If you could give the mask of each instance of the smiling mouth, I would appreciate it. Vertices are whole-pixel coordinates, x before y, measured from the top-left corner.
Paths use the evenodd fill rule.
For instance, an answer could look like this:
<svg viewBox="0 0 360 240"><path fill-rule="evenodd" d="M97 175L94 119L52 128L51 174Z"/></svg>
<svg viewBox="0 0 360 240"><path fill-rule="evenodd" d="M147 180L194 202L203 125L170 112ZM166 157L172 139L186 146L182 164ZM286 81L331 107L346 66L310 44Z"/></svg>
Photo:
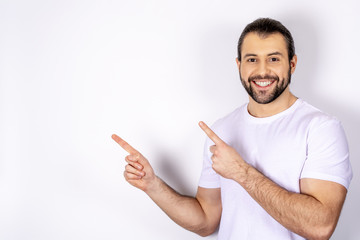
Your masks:
<svg viewBox="0 0 360 240"><path fill-rule="evenodd" d="M252 82L258 87L261 89L262 88L266 88L270 86L275 82L279 81L279 77L275 75L265 74L267 75L260 76L262 75L257 75L249 77L248 81L251 82Z"/></svg>
<svg viewBox="0 0 360 240"><path fill-rule="evenodd" d="M273 82L276 82L274 81L253 81L257 86L264 87L270 86Z"/></svg>

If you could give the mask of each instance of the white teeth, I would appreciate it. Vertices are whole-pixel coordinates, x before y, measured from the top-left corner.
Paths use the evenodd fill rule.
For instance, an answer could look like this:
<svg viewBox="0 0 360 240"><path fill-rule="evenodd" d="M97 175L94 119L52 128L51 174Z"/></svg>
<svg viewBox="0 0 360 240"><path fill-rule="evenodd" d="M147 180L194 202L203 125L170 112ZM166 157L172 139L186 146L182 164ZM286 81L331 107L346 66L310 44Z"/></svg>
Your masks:
<svg viewBox="0 0 360 240"><path fill-rule="evenodd" d="M265 81L267 82L261 81L255 81L256 84L263 87L270 85L272 82L270 81Z"/></svg>

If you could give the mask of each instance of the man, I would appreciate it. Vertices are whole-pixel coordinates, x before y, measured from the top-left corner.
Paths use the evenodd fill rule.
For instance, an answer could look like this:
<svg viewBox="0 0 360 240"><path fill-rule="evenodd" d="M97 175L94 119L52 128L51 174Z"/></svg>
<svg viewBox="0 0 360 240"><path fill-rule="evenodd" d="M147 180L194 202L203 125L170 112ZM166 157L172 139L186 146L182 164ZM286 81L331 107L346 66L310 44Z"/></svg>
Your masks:
<svg viewBox="0 0 360 240"><path fill-rule="evenodd" d="M280 22L266 18L257 20L247 25L240 37L238 45L238 56L236 60L242 83L249 95L249 102L215 123L212 128L216 134L203 122L198 123L208 137L205 148L203 169L197 193L195 198L180 195L157 177L147 159L118 136L113 135L113 139L130 154L125 159L128 164L125 169L124 176L129 183L147 193L153 200L170 218L183 227L202 236L206 236L212 233L219 227L218 239L329 239L336 226L352 176L352 172L348 156L348 147L342 126L336 119L325 114L293 95L289 89L290 79L296 68L297 58L291 34Z"/></svg>

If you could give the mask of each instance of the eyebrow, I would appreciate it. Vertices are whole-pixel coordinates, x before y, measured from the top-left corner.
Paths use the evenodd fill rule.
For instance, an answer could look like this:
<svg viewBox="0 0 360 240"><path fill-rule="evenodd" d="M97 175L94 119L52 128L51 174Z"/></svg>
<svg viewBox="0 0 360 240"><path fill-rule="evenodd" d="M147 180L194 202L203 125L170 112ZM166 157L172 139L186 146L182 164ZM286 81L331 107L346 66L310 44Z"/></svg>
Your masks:
<svg viewBox="0 0 360 240"><path fill-rule="evenodd" d="M283 54L279 52L274 52L269 54L268 55L268 56L277 55L283 56Z"/></svg>
<svg viewBox="0 0 360 240"><path fill-rule="evenodd" d="M254 54L249 53L249 54L244 55L244 58L253 56L257 56L258 55Z"/></svg>
<svg viewBox="0 0 360 240"><path fill-rule="evenodd" d="M282 56L284 55L280 52L276 51L277 52L273 52L266 55L269 56L278 55ZM249 57L255 57L259 55L255 54L249 53L245 55L244 54L244 58Z"/></svg>

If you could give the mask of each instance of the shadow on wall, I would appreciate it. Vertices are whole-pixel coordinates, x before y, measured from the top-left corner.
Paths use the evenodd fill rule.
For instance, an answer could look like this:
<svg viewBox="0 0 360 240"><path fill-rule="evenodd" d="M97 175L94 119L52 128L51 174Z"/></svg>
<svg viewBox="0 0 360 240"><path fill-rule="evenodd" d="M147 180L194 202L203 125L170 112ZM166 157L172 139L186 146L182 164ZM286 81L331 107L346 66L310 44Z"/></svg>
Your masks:
<svg viewBox="0 0 360 240"><path fill-rule="evenodd" d="M180 194L189 196L193 196L194 194L192 190L185 180L185 176L184 172L179 171L179 167L177 167L177 164L182 162L181 161L177 161L177 159L172 155L165 152L160 152L162 153L158 153L157 161L156 166L155 166L161 175L160 177L175 190L180 193Z"/></svg>
<svg viewBox="0 0 360 240"><path fill-rule="evenodd" d="M346 133L350 150L350 159L354 175L351 183L345 204L336 230L332 239L357 239L359 233L358 226L353 223L358 222L358 217L360 214L360 208L358 204L360 201L360 182L357 173L359 172L360 166L358 159L360 158L360 149L357 145L360 141L360 130L359 126L360 118L360 113L355 111L347 106L339 104L335 99L321 97L318 91L313 89L313 82L317 81L317 76L321 76L317 67L321 61L319 54L319 49L321 46L318 35L321 31L315 28L313 23L306 17L306 13L302 14L298 13L289 17L283 17L293 35L295 42L296 51L298 55L298 67L293 79L291 88L297 96L303 99L323 111L335 116L341 121Z"/></svg>
<svg viewBox="0 0 360 240"><path fill-rule="evenodd" d="M183 195L190 196L194 196L194 193L187 183L185 181L184 176L185 176L183 172L179 171L177 167L177 163L181 163L181 161L173 161L176 160L173 155L162 152L157 158L157 164L156 168L158 168L159 172L161 172L163 178L172 188L178 192ZM217 234L219 229L217 227L217 230L212 234L208 237L215 237Z"/></svg>

